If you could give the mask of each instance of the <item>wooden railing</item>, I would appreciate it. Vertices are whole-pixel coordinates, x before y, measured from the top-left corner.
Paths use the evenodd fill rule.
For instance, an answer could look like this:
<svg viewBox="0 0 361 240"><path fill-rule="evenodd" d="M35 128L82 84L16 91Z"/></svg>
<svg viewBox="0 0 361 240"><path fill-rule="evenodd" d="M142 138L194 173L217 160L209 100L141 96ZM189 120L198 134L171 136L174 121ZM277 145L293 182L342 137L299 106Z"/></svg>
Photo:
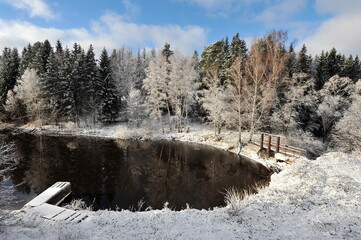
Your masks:
<svg viewBox="0 0 361 240"><path fill-rule="evenodd" d="M260 149L266 149L266 157L270 159L271 151L273 151L276 153L281 153L285 154L299 157L305 155L307 151L304 149L291 146L285 144L281 144L281 138L285 139L284 137L276 135L273 135L265 133L261 133L259 141L256 141L252 139L252 142L257 145L260 146ZM271 140L275 139L275 141ZM267 139L264 138L266 137Z"/></svg>

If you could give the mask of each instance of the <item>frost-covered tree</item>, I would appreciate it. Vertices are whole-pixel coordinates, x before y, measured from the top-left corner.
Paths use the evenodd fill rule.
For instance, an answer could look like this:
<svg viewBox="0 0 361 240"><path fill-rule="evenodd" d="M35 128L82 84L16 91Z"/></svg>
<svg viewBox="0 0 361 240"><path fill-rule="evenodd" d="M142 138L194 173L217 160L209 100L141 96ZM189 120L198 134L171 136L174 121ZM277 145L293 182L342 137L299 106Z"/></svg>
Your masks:
<svg viewBox="0 0 361 240"><path fill-rule="evenodd" d="M169 98L169 101L173 110L175 117L176 128L181 132L184 124L187 124L188 117L188 113L192 110L192 106L195 102L195 93L199 86L200 85L196 82L198 78L198 73L194 67L191 57L182 56L179 52L175 52L170 58L171 67L171 71L169 75L168 90L167 94Z"/></svg>
<svg viewBox="0 0 361 240"><path fill-rule="evenodd" d="M24 73L21 78L18 82L17 86L15 86L13 91L16 95L14 97L18 99L25 105L26 109L27 116L29 120L38 121L40 124L44 120L45 104L42 91L40 79L35 69L27 69Z"/></svg>
<svg viewBox="0 0 361 240"><path fill-rule="evenodd" d="M127 117L130 124L134 126L139 127L145 115L144 112L144 107L143 103L144 99L143 98L140 90L136 88L132 85L129 91L128 98L126 99L127 103Z"/></svg>
<svg viewBox="0 0 361 240"><path fill-rule="evenodd" d="M163 133L164 132L163 119L163 109L167 109L168 99L167 93L168 84L167 82L169 78L168 74L169 64L166 59L163 55L157 55L159 56L152 57L146 70L146 77L143 82L143 87L146 92L146 97L145 106L151 118L160 122ZM169 110L168 112L169 116L170 114Z"/></svg>
<svg viewBox="0 0 361 240"><path fill-rule="evenodd" d="M353 101L350 107L344 113L343 117L336 123L335 127L335 131L333 135L334 144L339 148L348 151L356 151L361 152L361 147L359 143L361 142L361 95L357 95Z"/></svg>
<svg viewBox="0 0 361 240"><path fill-rule="evenodd" d="M221 132L222 128L226 125L227 119L228 106L227 101L228 97L226 91L222 85L221 87L220 80L217 66L212 67L208 69L203 81L206 87L207 88L200 91L201 97L200 99L202 106L208 114L207 119L211 125L213 125L215 131L215 135L218 136Z"/></svg>
<svg viewBox="0 0 361 240"><path fill-rule="evenodd" d="M127 100L131 86L135 81L135 77L137 64L133 57L133 52L123 47L117 51L114 50L111 57L111 64L112 74L116 83L117 89L122 99ZM125 104L121 104L124 111L126 108ZM128 101L123 102L126 103Z"/></svg>
<svg viewBox="0 0 361 240"><path fill-rule="evenodd" d="M322 122L322 133L323 141L326 142L333 127L335 123L339 120L343 113L349 106L351 99L350 97L353 93L354 89L354 85L351 79L346 77L340 77L336 75L329 79L324 85L322 89L318 92L320 100L318 107L318 113L321 118Z"/></svg>
<svg viewBox="0 0 361 240"><path fill-rule="evenodd" d="M298 130L300 126L300 114L306 114L302 109L308 108L312 108L314 105L316 100L314 92L314 84L315 80L305 73L294 73L292 79L286 79L283 85L282 99L278 99L277 103L270 119L270 127L274 132L281 133L287 136L292 131Z"/></svg>

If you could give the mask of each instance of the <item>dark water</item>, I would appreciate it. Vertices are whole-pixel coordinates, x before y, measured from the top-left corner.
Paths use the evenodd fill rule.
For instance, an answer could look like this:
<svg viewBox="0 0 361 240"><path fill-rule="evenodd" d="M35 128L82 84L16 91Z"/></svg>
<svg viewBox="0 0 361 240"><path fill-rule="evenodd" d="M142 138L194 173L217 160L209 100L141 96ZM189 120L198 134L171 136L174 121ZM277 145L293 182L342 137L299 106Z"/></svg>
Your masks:
<svg viewBox="0 0 361 240"><path fill-rule="evenodd" d="M144 202L142 209L150 206L154 209L162 209L165 202L169 202L169 208L178 210L186 207L187 202L191 208L206 209L224 205L224 190L233 187L247 189L253 185L268 182L270 173L261 165L255 162L215 148L196 144L165 141L158 142L146 141L112 140L99 138L79 137L61 137L26 135L3 136L1 141L13 141L16 145L16 153L18 160L18 167L11 174L9 184L16 186L16 194L21 203L12 206L13 208L20 207L28 201L58 181L69 181L73 189L71 198L76 199L80 198L93 205L93 209L137 209L140 201Z"/></svg>

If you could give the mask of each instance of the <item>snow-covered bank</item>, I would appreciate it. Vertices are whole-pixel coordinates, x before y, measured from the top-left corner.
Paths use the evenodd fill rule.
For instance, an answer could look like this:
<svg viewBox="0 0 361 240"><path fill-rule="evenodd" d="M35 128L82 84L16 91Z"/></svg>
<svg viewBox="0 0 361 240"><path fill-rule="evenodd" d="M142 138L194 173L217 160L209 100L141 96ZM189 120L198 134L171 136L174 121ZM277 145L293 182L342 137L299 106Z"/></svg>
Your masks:
<svg viewBox="0 0 361 240"><path fill-rule="evenodd" d="M79 224L48 221L35 216L29 216L19 212L12 212L12 217L5 222L0 231L0 239L145 239L361 239L361 159L342 153L328 153L314 161L302 159L290 165L278 174L273 174L269 187L260 190L259 194L247 197L239 204L211 211L188 209L179 212L175 212L168 209L137 213L127 211L117 212L106 211L88 212L90 217Z"/></svg>
<svg viewBox="0 0 361 240"><path fill-rule="evenodd" d="M150 126L139 128L131 128L124 124L118 124L105 126L101 126L89 128L82 127L78 128L73 125L67 125L62 128L52 125L46 125L39 128L29 124L17 128L18 131L38 134L51 135L90 136L117 139L157 140L169 140L187 142L209 145L223 150L235 153L239 153L238 132L227 130L222 131L218 137L215 137L214 130L212 127L202 124L193 123L189 128L189 131L181 133L174 131L165 130L165 133L162 133L159 126ZM282 169L287 163L278 162L274 159L267 160L258 156L257 154L258 148L251 144L249 144L243 148L241 154L258 162L269 168L278 169ZM248 133L243 133L243 139L248 139Z"/></svg>

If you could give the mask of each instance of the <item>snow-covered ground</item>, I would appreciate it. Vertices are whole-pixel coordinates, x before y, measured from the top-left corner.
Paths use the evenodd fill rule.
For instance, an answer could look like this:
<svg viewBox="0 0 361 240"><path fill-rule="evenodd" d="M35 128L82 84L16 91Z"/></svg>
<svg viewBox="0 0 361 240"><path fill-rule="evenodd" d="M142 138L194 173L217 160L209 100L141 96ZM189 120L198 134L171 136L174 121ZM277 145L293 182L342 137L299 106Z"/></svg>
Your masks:
<svg viewBox="0 0 361 240"><path fill-rule="evenodd" d="M361 239L361 159L342 153L327 153L314 161L302 159L286 167L282 172L273 175L269 187L263 189L256 195L249 196L239 203L223 208L219 208L212 211L188 209L178 212L167 209L144 212L134 212L126 211L116 212L110 211L86 212L90 216L81 223L55 222L24 214L20 212L13 212L0 231L0 239L147 239Z"/></svg>
<svg viewBox="0 0 361 240"><path fill-rule="evenodd" d="M145 212L136 212L124 211L118 212L108 211L86 212L89 217L80 223L56 222L29 215L16 211L9 212L10 216L0 226L0 239L361 239L361 158L342 153L335 152L326 154L313 161L301 158L283 168L283 172L272 174L270 186L260 190L259 194L246 197L243 201L210 211L204 210L187 209L178 212L172 211L167 208ZM235 152L238 151L236 133L228 132L223 133L220 141L214 138L212 129L199 126L192 128L189 133L168 133L164 135L142 129L130 130L123 126L113 126L94 130L84 129L62 130L60 133L109 137L136 138L158 139L162 138L202 143L211 145ZM50 127L45 127L44 133L55 134L55 130ZM245 149L247 154L252 155L251 149Z"/></svg>

